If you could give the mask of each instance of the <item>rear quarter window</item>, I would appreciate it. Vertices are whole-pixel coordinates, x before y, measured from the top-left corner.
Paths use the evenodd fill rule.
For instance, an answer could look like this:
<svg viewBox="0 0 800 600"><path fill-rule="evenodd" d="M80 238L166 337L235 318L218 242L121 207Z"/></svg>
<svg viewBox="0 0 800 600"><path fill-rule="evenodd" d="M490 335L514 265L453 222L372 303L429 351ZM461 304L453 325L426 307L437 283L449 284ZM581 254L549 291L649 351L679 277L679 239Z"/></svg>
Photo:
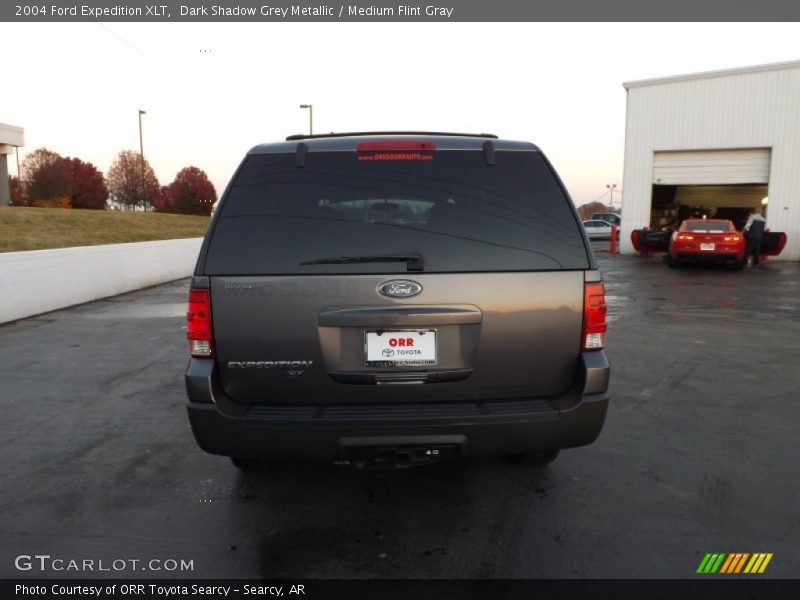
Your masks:
<svg viewBox="0 0 800 600"><path fill-rule="evenodd" d="M579 269L589 268L589 260L573 207L540 152L498 151L495 166L487 165L481 151L435 151L433 160L362 161L354 152L309 152L304 169L296 166L294 153L248 155L222 204L209 242L204 271L210 275L373 273L406 273L405 263L379 263L304 265L299 263L329 257L419 253L424 257L425 272L476 272Z"/></svg>

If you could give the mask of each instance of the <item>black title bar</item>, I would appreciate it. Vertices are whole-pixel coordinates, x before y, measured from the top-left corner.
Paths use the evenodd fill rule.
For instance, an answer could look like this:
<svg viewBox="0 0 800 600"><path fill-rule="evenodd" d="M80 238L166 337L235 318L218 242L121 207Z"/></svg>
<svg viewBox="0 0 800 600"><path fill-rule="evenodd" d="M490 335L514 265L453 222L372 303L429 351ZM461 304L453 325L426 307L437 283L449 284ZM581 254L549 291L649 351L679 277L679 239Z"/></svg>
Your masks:
<svg viewBox="0 0 800 600"><path fill-rule="evenodd" d="M359 599L402 600L625 600L795 600L800 593L800 580L771 580L745 575L737 577L698 576L692 579L676 580L450 580L443 579L415 580L305 580L301 579L251 580L205 580L37 579L3 580L0 589L3 599L22 598L63 600L98 598L103 600L126 599L152 600L223 599L237 600L279 598L286 600L355 600Z"/></svg>
<svg viewBox="0 0 800 600"><path fill-rule="evenodd" d="M11 0L0 2L0 21L23 22L335 22L543 22L561 21L630 22L637 21L740 22L800 21L800 2L793 0L525 0L431 0L421 1L352 0L331 2L319 1L252 0L184 1L160 0L145 1L83 0Z"/></svg>

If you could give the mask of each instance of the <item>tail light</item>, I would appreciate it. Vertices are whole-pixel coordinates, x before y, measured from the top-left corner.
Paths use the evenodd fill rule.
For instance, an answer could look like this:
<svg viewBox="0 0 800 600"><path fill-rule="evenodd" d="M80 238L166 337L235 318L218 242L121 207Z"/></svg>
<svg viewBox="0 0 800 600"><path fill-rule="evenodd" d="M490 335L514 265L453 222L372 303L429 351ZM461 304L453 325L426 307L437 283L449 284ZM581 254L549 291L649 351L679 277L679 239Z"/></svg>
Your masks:
<svg viewBox="0 0 800 600"><path fill-rule="evenodd" d="M727 242L737 242L741 241L742 237L737 234L733 234L735 235L727 235L723 236L723 240Z"/></svg>
<svg viewBox="0 0 800 600"><path fill-rule="evenodd" d="M679 240L687 241L694 240L694 236L690 235L683 234L679 234L676 239Z"/></svg>
<svg viewBox="0 0 800 600"><path fill-rule="evenodd" d="M186 330L190 354L194 357L214 357L210 299L209 290L190 290L187 311L187 325Z"/></svg>
<svg viewBox="0 0 800 600"><path fill-rule="evenodd" d="M583 318L582 345L582 350L598 350L604 347L607 327L606 324L606 317L607 309L605 299L605 292L603 283L599 282L585 283L584 313Z"/></svg>

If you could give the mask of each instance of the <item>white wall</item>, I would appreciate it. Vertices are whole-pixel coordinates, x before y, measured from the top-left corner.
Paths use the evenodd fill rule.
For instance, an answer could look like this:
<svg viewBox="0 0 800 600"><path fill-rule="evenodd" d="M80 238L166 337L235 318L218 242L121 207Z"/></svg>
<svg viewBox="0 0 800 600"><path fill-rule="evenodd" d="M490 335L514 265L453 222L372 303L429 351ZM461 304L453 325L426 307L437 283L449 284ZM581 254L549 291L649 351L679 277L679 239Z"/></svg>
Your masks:
<svg viewBox="0 0 800 600"><path fill-rule="evenodd" d="M24 130L19 127L6 124L0 122L0 144L5 144L13 146L24 146Z"/></svg>
<svg viewBox="0 0 800 600"><path fill-rule="evenodd" d="M197 260L202 238L144 242L7 253L0 253L0 323L10 321L190 276Z"/></svg>
<svg viewBox="0 0 800 600"><path fill-rule="evenodd" d="M654 153L660 151L771 148L768 219L770 230L787 232L788 242L779 259L800 260L800 122L800 62L722 72L628 83L625 154L621 248L623 252L634 252L629 238L631 230L649 225Z"/></svg>

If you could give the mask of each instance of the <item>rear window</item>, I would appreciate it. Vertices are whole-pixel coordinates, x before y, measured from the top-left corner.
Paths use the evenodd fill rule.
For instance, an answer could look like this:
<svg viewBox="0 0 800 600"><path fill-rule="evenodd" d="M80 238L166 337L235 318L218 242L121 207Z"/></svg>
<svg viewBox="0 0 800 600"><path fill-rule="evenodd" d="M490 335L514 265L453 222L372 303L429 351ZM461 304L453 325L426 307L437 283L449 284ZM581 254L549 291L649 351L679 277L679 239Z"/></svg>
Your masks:
<svg viewBox="0 0 800 600"><path fill-rule="evenodd" d="M496 165L488 166L481 151L437 151L431 160L359 160L355 152L308 153L305 168L297 168L294 154L249 155L223 203L209 244L204 273L211 275L370 273L406 273L407 263L305 264L300 263L334 257L417 254L424 258L424 272L467 272L584 269L590 267L579 225L571 205L540 152L497 151Z"/></svg>
<svg viewBox="0 0 800 600"><path fill-rule="evenodd" d="M720 232L727 232L731 230L731 224L727 222L696 221L696 222L687 222L687 230L689 231L701 233Z"/></svg>

